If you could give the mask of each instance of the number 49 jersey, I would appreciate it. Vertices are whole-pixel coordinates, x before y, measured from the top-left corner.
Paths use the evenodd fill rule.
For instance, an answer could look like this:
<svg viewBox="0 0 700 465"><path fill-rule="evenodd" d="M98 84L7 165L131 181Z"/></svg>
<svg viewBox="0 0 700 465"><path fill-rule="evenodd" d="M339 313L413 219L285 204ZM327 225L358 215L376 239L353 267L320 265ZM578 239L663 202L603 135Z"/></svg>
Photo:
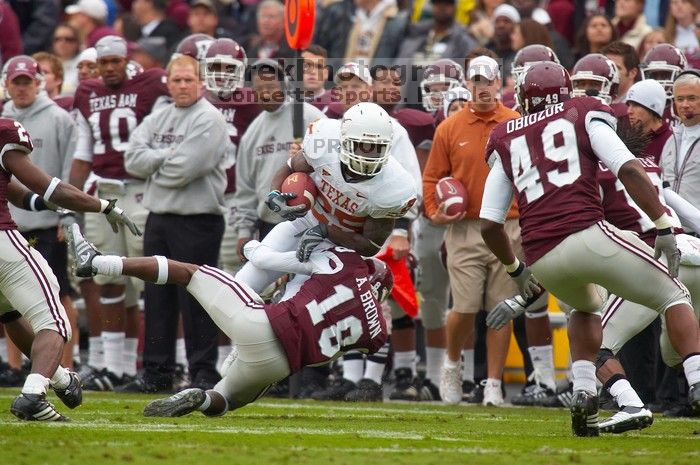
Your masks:
<svg viewBox="0 0 700 465"><path fill-rule="evenodd" d="M519 208L523 247L527 263L531 264L551 250L570 234L583 230L604 218L596 176L598 169L598 159L593 152L586 126L593 119L601 119L615 127L616 121L610 108L593 97L579 97L549 107L545 110L503 123L495 127L490 136L485 155L490 167L495 157L499 157L506 175L512 181Z"/></svg>
<svg viewBox="0 0 700 465"><path fill-rule="evenodd" d="M359 254L350 250L337 247L324 252L328 260L327 272L312 274L293 297L280 303L265 305L265 310L272 326L286 353L292 374L304 366L328 363L349 350L359 350L371 353L378 351L388 339L386 324L379 302L374 297L369 280L369 271L365 262Z"/></svg>
<svg viewBox="0 0 700 465"><path fill-rule="evenodd" d="M405 215L417 199L417 188L413 178L392 155L378 174L368 179L357 182L346 181L341 170L340 154L340 120L328 119L321 119L309 125L302 146L305 158L314 171L311 175L318 189L318 194L312 212L319 222L336 226L346 231L362 232L366 217L381 218L399 218Z"/></svg>
<svg viewBox="0 0 700 465"><path fill-rule="evenodd" d="M116 179L127 179L131 177L124 169L123 155L128 147L130 133L152 110L157 99L169 96L164 71L160 69L151 69L124 81L119 87L114 89L107 86L99 79L92 79L81 82L75 93L74 107L78 112L79 125L87 122L91 136L92 147L78 147L77 158L92 162L92 168L95 174L101 177Z"/></svg>

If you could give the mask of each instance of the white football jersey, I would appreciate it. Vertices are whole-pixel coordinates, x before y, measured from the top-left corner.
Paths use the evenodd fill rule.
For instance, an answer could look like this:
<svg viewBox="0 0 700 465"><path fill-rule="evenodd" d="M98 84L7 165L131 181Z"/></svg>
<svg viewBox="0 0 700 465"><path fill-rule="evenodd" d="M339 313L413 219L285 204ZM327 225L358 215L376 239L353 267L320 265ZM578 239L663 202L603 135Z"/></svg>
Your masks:
<svg viewBox="0 0 700 465"><path fill-rule="evenodd" d="M322 119L309 125L302 146L305 159L314 170L311 175L319 191L312 211L318 221L336 226L347 231L362 232L366 217L381 218L399 218L405 215L417 199L417 189L413 177L391 156L386 164L377 175L369 179L357 182L347 182L342 174L339 156L340 150L340 120Z"/></svg>

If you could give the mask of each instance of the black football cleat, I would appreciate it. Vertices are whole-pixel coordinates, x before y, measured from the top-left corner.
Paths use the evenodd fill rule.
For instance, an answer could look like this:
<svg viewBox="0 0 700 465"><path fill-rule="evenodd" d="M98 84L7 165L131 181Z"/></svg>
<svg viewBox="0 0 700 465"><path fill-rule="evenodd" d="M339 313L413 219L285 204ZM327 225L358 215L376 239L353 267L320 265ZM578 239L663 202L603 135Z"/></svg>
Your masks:
<svg viewBox="0 0 700 465"><path fill-rule="evenodd" d="M653 415L651 411L642 407L624 407L612 416L600 422L599 427L600 432L618 434L631 430L648 428L653 422Z"/></svg>
<svg viewBox="0 0 700 465"><path fill-rule="evenodd" d="M694 384L689 388L688 395L688 403L691 409L695 415L700 415L700 382Z"/></svg>
<svg viewBox="0 0 700 465"><path fill-rule="evenodd" d="M599 436L598 419L598 396L590 394L585 391L574 391L570 409L571 413L572 429L574 435L581 437L588 437Z"/></svg>
<svg viewBox="0 0 700 465"><path fill-rule="evenodd" d="M155 400L146 405L144 409L144 415L151 417L179 417L190 413L198 409L206 401L206 394L204 390L196 388L191 388L182 391L169 397Z"/></svg>
<svg viewBox="0 0 700 465"><path fill-rule="evenodd" d="M67 408L73 409L82 404L82 383L79 375L74 372L68 372L71 379L69 385L65 388L52 388L57 396Z"/></svg>
<svg viewBox="0 0 700 465"><path fill-rule="evenodd" d="M312 400L323 401L343 401L348 393L356 389L356 384L349 380L340 377L332 380L326 389L312 393Z"/></svg>
<svg viewBox="0 0 700 465"><path fill-rule="evenodd" d="M540 406L550 397L555 395L554 391L540 384L532 384L525 387L520 394L512 398L511 403L517 406Z"/></svg>
<svg viewBox="0 0 700 465"><path fill-rule="evenodd" d="M418 401L419 397L419 392L414 379L412 370L409 368L400 368L394 371L396 380L394 389L390 394L388 399L393 400Z"/></svg>
<svg viewBox="0 0 700 465"><path fill-rule="evenodd" d="M96 269L93 267L92 262L96 256L101 255L101 253L90 243L83 237L77 224L73 224L68 235L68 243L72 248L75 259L75 274L79 277L91 277L96 275Z"/></svg>
<svg viewBox="0 0 700 465"><path fill-rule="evenodd" d="M361 379L357 384L356 388L346 394L345 399L346 401L355 402L383 402L383 393L381 385L370 379Z"/></svg>
<svg viewBox="0 0 700 465"><path fill-rule="evenodd" d="M46 400L45 394L23 394L16 397L12 403L10 411L18 418L27 421L69 421L69 419L58 412L52 404Z"/></svg>

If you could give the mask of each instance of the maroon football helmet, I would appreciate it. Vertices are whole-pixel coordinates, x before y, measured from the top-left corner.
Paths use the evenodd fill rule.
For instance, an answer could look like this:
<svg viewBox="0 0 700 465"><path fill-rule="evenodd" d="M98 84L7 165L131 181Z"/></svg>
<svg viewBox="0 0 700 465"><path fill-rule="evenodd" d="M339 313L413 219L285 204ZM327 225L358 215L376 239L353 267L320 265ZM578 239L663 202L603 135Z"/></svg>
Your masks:
<svg viewBox="0 0 700 465"><path fill-rule="evenodd" d="M431 64L426 66L423 75L423 79L420 84L422 95L423 106L426 111L433 113L441 108L445 93L454 88L463 86L465 79L463 67L456 62L450 59L440 59ZM436 91L432 91L430 86L434 84L443 84L444 88Z"/></svg>
<svg viewBox="0 0 700 465"><path fill-rule="evenodd" d="M512 76L516 82L527 66L535 62L550 61L559 64L560 62L556 54L550 47L539 44L532 44L525 47L518 51L513 60L511 70Z"/></svg>
<svg viewBox="0 0 700 465"><path fill-rule="evenodd" d="M524 114L530 114L545 110L548 106L564 102L571 98L572 88L571 80L565 68L559 64L552 62L539 62L528 66L516 84L515 93L516 102Z"/></svg>
<svg viewBox="0 0 700 465"><path fill-rule="evenodd" d="M381 303L389 296L394 284L393 275L391 271L384 262L376 258L371 257L364 259L368 267L370 282L375 298Z"/></svg>
<svg viewBox="0 0 700 465"><path fill-rule="evenodd" d="M642 79L656 79L664 88L668 96L672 95L673 82L676 76L682 71L688 68L688 63L686 58L680 50L671 44L663 43L655 46L647 52L639 67L642 74Z"/></svg>
<svg viewBox="0 0 700 465"><path fill-rule="evenodd" d="M571 78L573 88L572 97L578 97L595 94L594 96L600 98L604 103L609 105L617 96L619 88L619 72L615 63L604 55L596 53L591 53L583 57L575 64ZM591 82L595 82L594 86L591 86Z"/></svg>
<svg viewBox="0 0 700 465"><path fill-rule="evenodd" d="M204 59L208 49L215 39L207 34L199 33L192 34L184 38L177 46L174 56L181 55L187 55L200 61Z"/></svg>
<svg viewBox="0 0 700 465"><path fill-rule="evenodd" d="M243 86L245 81L245 73L247 65L247 56L245 50L236 42L227 38L221 38L214 41L208 49L204 58L204 79L206 89L212 92L230 92Z"/></svg>

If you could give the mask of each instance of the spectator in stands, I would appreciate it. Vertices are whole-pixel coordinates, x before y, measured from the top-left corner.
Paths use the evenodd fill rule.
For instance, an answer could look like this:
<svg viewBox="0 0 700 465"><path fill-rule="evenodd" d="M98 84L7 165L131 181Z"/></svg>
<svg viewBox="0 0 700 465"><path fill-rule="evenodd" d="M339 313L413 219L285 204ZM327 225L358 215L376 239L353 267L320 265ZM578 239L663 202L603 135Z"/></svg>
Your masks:
<svg viewBox="0 0 700 465"><path fill-rule="evenodd" d="M72 94L77 86L77 59L80 52L80 44L78 31L67 23L63 23L57 27L54 33L52 51L62 62L64 78L63 87L63 92Z"/></svg>
<svg viewBox="0 0 700 465"><path fill-rule="evenodd" d="M165 14L169 4L169 0L134 0L132 4L132 13L141 28L141 37L163 37L166 42L167 51L171 52L183 37L183 33L176 23Z"/></svg>
<svg viewBox="0 0 700 465"><path fill-rule="evenodd" d="M496 8L503 3L503 0L477 0L474 8L470 13L470 18L469 31L482 47L492 39L494 32L494 20L493 15Z"/></svg>
<svg viewBox="0 0 700 465"><path fill-rule="evenodd" d="M194 0L191 4L187 22L190 29L191 33L201 33L209 35L216 38L233 38L232 33L220 25L219 18L218 3L214 0Z"/></svg>
<svg viewBox="0 0 700 465"><path fill-rule="evenodd" d="M646 54L650 49L659 44L664 43L669 43L666 34L665 29L659 28L653 30L644 36L637 51L637 54L640 59L643 59Z"/></svg>
<svg viewBox="0 0 700 465"><path fill-rule="evenodd" d="M126 40L129 42L136 42L141 36L141 29L133 14L129 12L123 12L116 17L113 27L116 32Z"/></svg>
<svg viewBox="0 0 700 465"><path fill-rule="evenodd" d="M700 47L700 43L696 35L696 31L695 18L699 10L697 0L671 0L670 3L669 13L666 19L665 30L667 41L674 45L682 51L687 52L694 51Z"/></svg>
<svg viewBox="0 0 700 465"><path fill-rule="evenodd" d="M495 9L493 17L494 19L494 35L491 41L485 47L493 51L502 61L502 72L504 76L511 76L511 65L516 53L511 43L511 35L516 25L520 23L521 19L520 15L516 9L511 5L507 4L503 4Z"/></svg>
<svg viewBox="0 0 700 465"><path fill-rule="evenodd" d="M142 66L145 70L155 68L163 68L170 57L165 39L162 37L143 37L137 42L136 47L132 53L131 58Z"/></svg>
<svg viewBox="0 0 700 465"><path fill-rule="evenodd" d="M4 0L0 0L0 58L4 64L12 57L22 53L23 47L19 24L17 17L9 3Z"/></svg>
<svg viewBox="0 0 700 465"><path fill-rule="evenodd" d="M333 70L338 70L344 62L362 60L366 66L379 63L382 59L392 61L398 55L398 49L405 34L409 19L406 11L399 11L395 0L354 0L355 11L351 2L343 1L332 3L324 9L316 31L316 42L328 50L329 62Z"/></svg>
<svg viewBox="0 0 700 465"><path fill-rule="evenodd" d="M304 69L304 86L306 101L318 109L325 115L330 118L337 119L341 117L344 111L342 105L334 97L332 91L325 88L329 78L329 67L327 64L327 51L322 47L316 44L311 44L307 49L302 52L303 65Z"/></svg>
<svg viewBox="0 0 700 465"><path fill-rule="evenodd" d="M600 53L601 49L616 39L616 31L611 21L605 15L597 14L587 18L582 25L577 34L575 46L575 57L576 61L590 53Z"/></svg>
<svg viewBox="0 0 700 465"><path fill-rule="evenodd" d="M617 0L615 3L615 16L612 22L616 30L617 36L621 41L629 44L636 48L638 47L643 37L653 29L646 23L646 19L643 13L645 4L645 0Z"/></svg>
<svg viewBox="0 0 700 465"><path fill-rule="evenodd" d="M78 57L76 66L77 72L78 82L88 79L98 78L99 74L97 66L97 53L95 48L84 49Z"/></svg>
<svg viewBox="0 0 700 465"><path fill-rule="evenodd" d="M291 57L292 53L287 44L285 36L284 25L284 6L279 0L264 0L258 4L256 15L257 21L257 33L251 36L244 47L250 58L282 58Z"/></svg>
<svg viewBox="0 0 700 465"><path fill-rule="evenodd" d="M614 41L603 48L599 51L613 61L618 67L620 81L617 98L612 103L626 102L626 94L629 89L639 78L639 63L640 61L635 49L630 45L620 41Z"/></svg>
<svg viewBox="0 0 700 465"><path fill-rule="evenodd" d="M570 0L550 0L547 5L546 10L549 15L550 16L553 28L566 39L569 44L574 44L576 31L574 23L575 4Z"/></svg>
<svg viewBox="0 0 700 465"><path fill-rule="evenodd" d="M532 18L534 20L546 28L553 44L552 48L559 59L560 62L565 68L570 69L575 65L574 58L569 42L553 27L551 18L547 12L547 11L541 8L537 8L533 13Z"/></svg>
<svg viewBox="0 0 700 465"><path fill-rule="evenodd" d="M144 233L144 255L161 255L202 265L216 265L224 229L224 192L226 184L225 165L230 143L226 122L222 114L203 96L198 60L184 55L172 60L168 66L168 89L174 102L145 117L131 135L129 147L124 156L125 167L131 175L147 180L142 202L149 214ZM146 338L145 371L141 380L141 391L172 390L175 359L175 341L179 310L182 316L192 386L211 389L221 377L216 370L218 328L198 303L182 289L147 283L145 288Z"/></svg>
<svg viewBox="0 0 700 465"><path fill-rule="evenodd" d="M17 16L24 46L24 54L31 55L37 52L50 49L54 31L58 23L60 15L59 7L60 2L53 1L31 0L8 0Z"/></svg>
<svg viewBox="0 0 700 465"><path fill-rule="evenodd" d="M511 33L511 45L514 50L519 50L527 45L538 44L544 45L553 48L553 43L546 27L534 20L529 18L524 18L520 23L515 25Z"/></svg>
<svg viewBox="0 0 700 465"><path fill-rule="evenodd" d="M58 57L48 52L37 52L31 57L38 63L40 70L43 75L44 89L50 98L60 107L64 110L70 112L73 105L73 99L72 95L62 95L62 88L64 80L63 69L62 63Z"/></svg>
<svg viewBox="0 0 700 465"><path fill-rule="evenodd" d="M80 32L81 38L81 48L85 48L94 47L97 41L106 36L111 35L115 35L115 31L109 26L105 24L108 12L106 3L102 0L79 0L77 4L66 7L65 12L68 16L68 23Z"/></svg>

